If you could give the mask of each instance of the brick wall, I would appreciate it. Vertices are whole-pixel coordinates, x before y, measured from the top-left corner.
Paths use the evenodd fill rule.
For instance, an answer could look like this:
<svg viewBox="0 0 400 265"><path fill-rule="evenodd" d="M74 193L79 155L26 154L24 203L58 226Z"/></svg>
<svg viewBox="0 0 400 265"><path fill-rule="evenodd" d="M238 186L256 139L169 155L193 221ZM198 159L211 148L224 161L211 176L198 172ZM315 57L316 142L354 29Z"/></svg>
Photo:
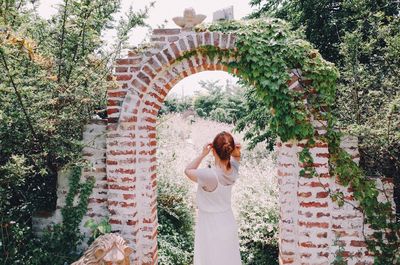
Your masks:
<svg viewBox="0 0 400 265"><path fill-rule="evenodd" d="M88 229L82 226L88 219L92 219L98 221L108 216L107 203L107 196L106 161L106 128L107 120L101 119L93 119L84 127L83 137L83 141L85 144L82 155L89 163L89 167L82 170L81 181L84 181L88 177L94 177L96 182L92 193L89 199L88 210L81 224L81 230L88 235L89 233ZM33 218L33 230L40 234L47 226L56 223L62 222L61 208L65 206L66 195L69 189L68 180L71 172L68 170L61 170L58 175L57 188L57 207L55 212L43 212L37 213Z"/></svg>

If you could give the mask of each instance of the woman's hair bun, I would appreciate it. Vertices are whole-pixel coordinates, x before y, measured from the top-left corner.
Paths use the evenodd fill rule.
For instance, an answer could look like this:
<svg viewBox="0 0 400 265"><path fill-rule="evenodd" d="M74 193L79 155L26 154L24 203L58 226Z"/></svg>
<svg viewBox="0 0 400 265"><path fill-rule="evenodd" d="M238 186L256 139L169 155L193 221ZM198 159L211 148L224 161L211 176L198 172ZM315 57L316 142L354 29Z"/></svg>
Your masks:
<svg viewBox="0 0 400 265"><path fill-rule="evenodd" d="M216 136L213 142L213 146L221 160L229 160L232 152L233 152L235 145L232 135L224 131L222 132Z"/></svg>
<svg viewBox="0 0 400 265"><path fill-rule="evenodd" d="M233 149L230 143L226 142L228 143L226 143L222 146L222 150L225 155L225 157L229 157L233 151Z"/></svg>

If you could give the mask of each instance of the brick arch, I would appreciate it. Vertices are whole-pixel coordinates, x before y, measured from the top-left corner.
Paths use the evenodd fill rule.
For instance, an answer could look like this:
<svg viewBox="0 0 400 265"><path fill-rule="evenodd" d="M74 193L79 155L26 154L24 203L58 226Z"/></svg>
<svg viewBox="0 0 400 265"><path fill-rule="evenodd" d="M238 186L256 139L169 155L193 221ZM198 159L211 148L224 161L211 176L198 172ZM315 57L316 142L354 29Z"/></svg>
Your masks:
<svg viewBox="0 0 400 265"><path fill-rule="evenodd" d="M211 58L199 55L194 55L184 59L176 60L186 52L190 52L204 45L211 45L211 41L221 49L227 49L233 46L235 38L232 34L215 33L217 34L200 33L186 35L174 42L148 56L130 54L133 58L128 58L117 61L116 78L121 84L125 91L110 90L108 103L109 124L113 121L113 126L109 126L116 139L112 140L108 137L109 148L107 153L108 204L110 215L110 222L114 230L119 231L125 238L134 242L135 253L142 264L153 264L156 260L156 230L157 226L156 185L156 131L155 124L158 113L170 89L179 81L190 75L205 71L216 70L229 71L223 62L229 62L232 58ZM130 66L135 62L140 64L136 67ZM120 96L119 100L115 100L115 96ZM237 69L233 69L233 73L237 73ZM121 150L123 145L128 147Z"/></svg>
<svg viewBox="0 0 400 265"><path fill-rule="evenodd" d="M154 30L151 39L152 45L141 52L130 52L127 57L116 61L114 76L120 85L108 90L107 111L108 115L106 163L107 167L107 204L112 230L120 233L134 249L133 264L157 264L157 219L156 190L157 186L156 161L156 130L155 126L157 115L169 90L178 82L188 76L199 72L211 70L229 70L223 63L231 61L235 58L212 58L199 54L192 53L187 59L184 55L204 46L213 46L222 49L235 49L236 35L217 32L203 32L199 33L184 31L177 29ZM342 210L336 209L325 190L339 187L329 176L328 159L329 155L327 143L319 142L310 150L315 162L314 166L319 176L319 180L300 178L299 172L303 165L299 163L298 154L304 146L302 142L290 141L285 143L278 142L278 177L280 202L279 245L280 249L279 256L280 264L328 264L334 257L333 239L334 229L341 230L334 216L343 216ZM300 89L297 71L291 71L291 79L288 83L289 89ZM321 134L325 133L321 125L325 121L314 121L316 132ZM352 240L358 240L357 235Z"/></svg>

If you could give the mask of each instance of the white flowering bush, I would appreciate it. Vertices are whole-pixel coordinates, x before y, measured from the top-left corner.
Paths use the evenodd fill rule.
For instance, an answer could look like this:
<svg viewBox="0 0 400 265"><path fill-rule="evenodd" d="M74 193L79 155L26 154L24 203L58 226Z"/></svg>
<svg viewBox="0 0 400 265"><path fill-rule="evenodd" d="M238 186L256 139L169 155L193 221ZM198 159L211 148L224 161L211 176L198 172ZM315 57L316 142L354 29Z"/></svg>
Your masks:
<svg viewBox="0 0 400 265"><path fill-rule="evenodd" d="M198 117L184 119L181 114L169 114L159 117L157 128L158 132L158 149L157 153L158 165L158 206L159 230L159 254L160 264L192 264L196 207L195 200L196 185L184 175L184 167L199 154L204 144L212 141L216 134L224 130L232 132L233 125L206 120ZM273 153L269 153L264 146L260 145L250 151L246 150L246 142L242 142L242 134L233 133L235 140L243 144L242 158L240 166L240 177L233 189L232 206L239 228L240 245L243 264L249 265L278 264L277 257L277 226L279 219L277 198L278 194ZM213 156L209 154L199 167L205 167L213 162Z"/></svg>
<svg viewBox="0 0 400 265"><path fill-rule="evenodd" d="M265 146L258 146L250 151L244 150L240 168L240 177L234 188L233 197L233 208L236 213L236 218L239 228L240 243L242 258L244 264L278 264L277 255L278 257L277 238L278 225L279 217L278 194L275 164L273 154L267 153Z"/></svg>

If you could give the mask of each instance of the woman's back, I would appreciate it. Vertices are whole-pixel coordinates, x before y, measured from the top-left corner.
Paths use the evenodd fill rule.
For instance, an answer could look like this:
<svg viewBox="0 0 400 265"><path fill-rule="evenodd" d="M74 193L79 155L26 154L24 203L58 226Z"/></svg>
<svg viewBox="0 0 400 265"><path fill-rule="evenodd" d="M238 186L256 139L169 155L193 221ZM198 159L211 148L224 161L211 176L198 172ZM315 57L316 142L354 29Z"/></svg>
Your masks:
<svg viewBox="0 0 400 265"><path fill-rule="evenodd" d="M229 174L225 173L223 169L216 167L206 168L199 170L198 181L198 186L197 190L196 199L197 205L200 210L208 212L221 212L226 211L231 209L231 193L233 185L238 177L238 162L233 159L231 161L232 169Z"/></svg>

